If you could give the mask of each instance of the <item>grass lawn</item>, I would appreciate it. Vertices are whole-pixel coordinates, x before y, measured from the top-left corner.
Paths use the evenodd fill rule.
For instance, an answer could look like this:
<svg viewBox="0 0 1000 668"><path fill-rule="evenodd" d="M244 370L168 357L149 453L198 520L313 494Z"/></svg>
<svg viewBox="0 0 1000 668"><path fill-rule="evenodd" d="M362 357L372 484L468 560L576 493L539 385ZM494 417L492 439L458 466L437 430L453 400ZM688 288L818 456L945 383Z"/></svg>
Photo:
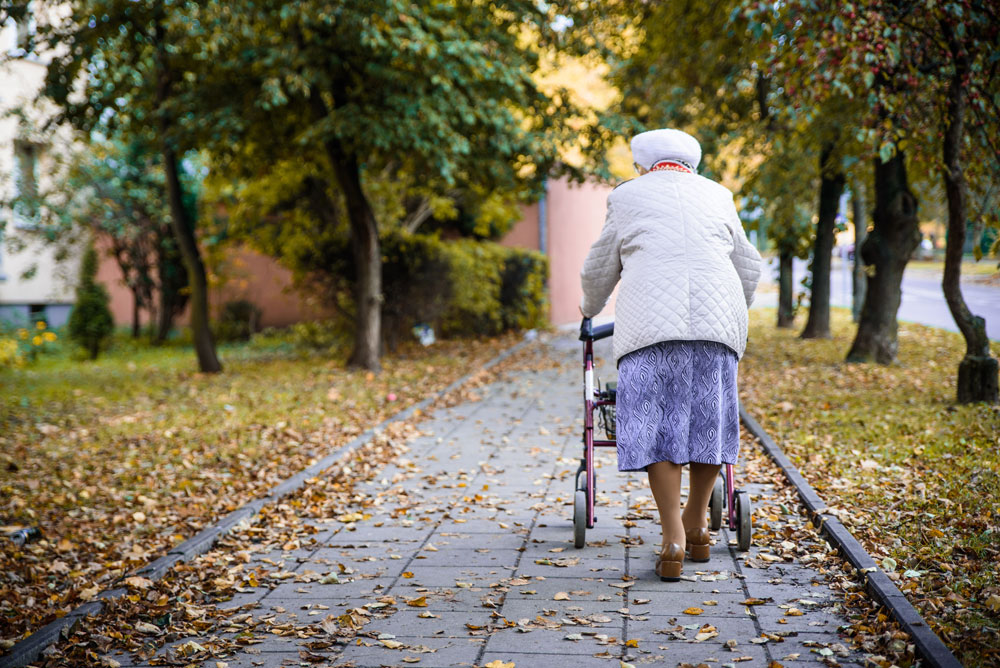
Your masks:
<svg viewBox="0 0 1000 668"><path fill-rule="evenodd" d="M5 646L92 597L127 572L154 559L213 520L247 502L376 423L435 392L516 342L514 336L482 341L444 341L430 347L404 346L385 360L381 375L345 370L342 360L246 345L221 346L220 353L226 371L217 375L199 375L191 348L119 346L95 362L76 361L66 354L44 356L27 368L0 371L0 524L7 530L22 526L39 526L43 539L19 548L10 541L0 540L0 643Z"/></svg>
<svg viewBox="0 0 1000 668"><path fill-rule="evenodd" d="M985 257L981 261L976 261L967 259L962 262L961 273L962 277L975 277L992 276L999 273L997 258ZM911 260L907 265L907 270L915 270L927 272L932 272L941 275L944 270L944 260L939 260L925 261Z"/></svg>
<svg viewBox="0 0 1000 668"><path fill-rule="evenodd" d="M1000 491L1000 405L955 405L957 367L965 348L960 335L914 324L900 325L899 364L892 366L844 364L855 329L847 309L833 309L833 340L802 340L797 337L805 318L801 314L794 330L776 330L774 309L752 310L749 348L740 368L741 393L748 409L784 449L825 500L899 586L964 665L996 665L1000 660ZM994 344L994 355L1000 354L1000 345Z"/></svg>

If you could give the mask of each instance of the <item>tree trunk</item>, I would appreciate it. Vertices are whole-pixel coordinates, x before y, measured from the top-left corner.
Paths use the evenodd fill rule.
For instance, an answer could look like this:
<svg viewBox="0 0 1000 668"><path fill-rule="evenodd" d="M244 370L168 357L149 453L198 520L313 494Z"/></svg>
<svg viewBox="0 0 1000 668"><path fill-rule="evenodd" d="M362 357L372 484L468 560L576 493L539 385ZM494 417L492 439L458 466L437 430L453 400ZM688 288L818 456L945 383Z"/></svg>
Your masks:
<svg viewBox="0 0 1000 668"><path fill-rule="evenodd" d="M141 301L137 290L133 290L133 297L132 322L132 339L139 339L141 327L140 324L140 303Z"/></svg>
<svg viewBox="0 0 1000 668"><path fill-rule="evenodd" d="M326 142L327 154L345 198L351 236L351 244L357 273L355 291L356 303L355 346L347 364L373 371L380 371L382 285L381 249L375 216L361 186L360 171L356 156L348 154L335 139Z"/></svg>
<svg viewBox="0 0 1000 668"><path fill-rule="evenodd" d="M792 328L794 323L793 284L793 256L791 252L782 251L779 255L779 290L777 328Z"/></svg>
<svg viewBox="0 0 1000 668"><path fill-rule="evenodd" d="M840 199L844 189L845 178L839 167L835 169L831 163L835 147L833 143L824 145L820 155L820 167L821 181L815 242L812 263L812 275L809 314L805 328L801 334L801 338L831 338L830 322L831 259L835 236L835 228Z"/></svg>
<svg viewBox="0 0 1000 668"><path fill-rule="evenodd" d="M173 321L173 314L168 302L168 296L161 289L160 296L160 305L157 314L155 335L154 339L157 344L161 344L165 342L172 327Z"/></svg>
<svg viewBox="0 0 1000 668"><path fill-rule="evenodd" d="M166 341L176 317L186 306L187 298L184 292L188 285L187 271L180 256L171 228L167 226L161 226L156 242L156 257L157 285L159 308L156 317L155 342L161 344Z"/></svg>
<svg viewBox="0 0 1000 668"><path fill-rule="evenodd" d="M967 187L961 160L965 103L962 83L968 68L967 58L963 57L952 40L952 50L956 66L948 90L946 121L943 143L944 178L948 212L948 231L942 287L950 311L965 340L967 349L958 369L957 401L961 403L982 402L996 403L998 399L998 361L991 356L983 318L971 313L962 295L960 279L962 256L966 238L966 209Z"/></svg>
<svg viewBox="0 0 1000 668"><path fill-rule="evenodd" d="M222 371L222 366L218 358L209 320L207 278L205 267L198 247L193 225L184 206L182 189L178 171L178 159L171 138L171 120L164 108L171 96L172 74L168 61L161 24L157 24L154 29L158 79L156 90L156 100L159 117L160 133L172 230L187 272L190 291L190 323L199 368L202 372L215 373Z"/></svg>
<svg viewBox="0 0 1000 668"><path fill-rule="evenodd" d="M191 222L184 207L176 155L169 145L169 140L164 136L163 156L173 231L186 267L190 289L190 322L200 371L210 373L222 372L222 367L216 353L214 338L210 326L208 307L207 275Z"/></svg>
<svg viewBox="0 0 1000 668"><path fill-rule="evenodd" d="M851 187L851 196L852 214L855 231L854 256L852 278L852 315L854 323L859 322L862 305L864 301L866 285L864 263L861 257L861 248L867 235L867 219L865 210L863 186L859 180L855 180Z"/></svg>
<svg viewBox="0 0 1000 668"><path fill-rule="evenodd" d="M865 298L855 338L847 357L848 362L875 362L889 364L895 361L898 348L897 314L901 299L901 282L905 267L921 239L917 216L917 200L909 189L903 150L898 150L889 161L883 163L877 156L874 161L875 201L872 229L860 250L865 264L874 266L874 275L867 277Z"/></svg>

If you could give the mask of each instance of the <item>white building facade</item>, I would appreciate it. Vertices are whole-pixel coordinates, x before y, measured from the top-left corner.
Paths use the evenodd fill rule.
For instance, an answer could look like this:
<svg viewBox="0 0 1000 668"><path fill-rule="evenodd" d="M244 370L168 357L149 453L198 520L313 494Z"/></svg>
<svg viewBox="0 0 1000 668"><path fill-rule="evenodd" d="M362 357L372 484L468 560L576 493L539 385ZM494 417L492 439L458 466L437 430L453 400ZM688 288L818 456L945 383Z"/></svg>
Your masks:
<svg viewBox="0 0 1000 668"><path fill-rule="evenodd" d="M41 137L38 131L46 117L45 105L36 103L35 99L44 82L48 59L35 51L36 18L30 10L35 3L30 3L28 16L19 22L9 19L0 29L0 52L6 56L0 63L0 325L20 326L42 320L54 328L66 324L74 299L74 286L78 265L78 255L60 259L61 251L45 241L38 224L39 212L32 202L17 201L19 197L34 198L51 184L55 167L60 161L60 146L69 146L66 142ZM21 110L12 115L11 110Z"/></svg>

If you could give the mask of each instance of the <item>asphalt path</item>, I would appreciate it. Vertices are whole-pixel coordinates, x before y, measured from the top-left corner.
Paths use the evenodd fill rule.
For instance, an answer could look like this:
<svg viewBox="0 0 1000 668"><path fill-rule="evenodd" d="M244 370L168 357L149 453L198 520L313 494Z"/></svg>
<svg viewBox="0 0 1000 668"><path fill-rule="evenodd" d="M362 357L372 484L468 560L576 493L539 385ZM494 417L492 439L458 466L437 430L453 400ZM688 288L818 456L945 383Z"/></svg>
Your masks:
<svg viewBox="0 0 1000 668"><path fill-rule="evenodd" d="M944 298L941 286L941 276L935 272L924 270L906 270L902 285L902 301L898 314L899 320L943 328L952 331L958 331ZM992 285L967 277L962 280L962 291L969 308L974 314L985 317L988 338L1000 342L1000 286ZM850 307L852 302L851 264L835 258L832 270L831 293L831 303L835 306ZM796 260L793 266L794 287L797 293L803 290L801 282L808 272L806 261ZM777 292L773 289L759 293L754 306L777 306ZM761 282L775 284L777 275L777 259L771 259Z"/></svg>

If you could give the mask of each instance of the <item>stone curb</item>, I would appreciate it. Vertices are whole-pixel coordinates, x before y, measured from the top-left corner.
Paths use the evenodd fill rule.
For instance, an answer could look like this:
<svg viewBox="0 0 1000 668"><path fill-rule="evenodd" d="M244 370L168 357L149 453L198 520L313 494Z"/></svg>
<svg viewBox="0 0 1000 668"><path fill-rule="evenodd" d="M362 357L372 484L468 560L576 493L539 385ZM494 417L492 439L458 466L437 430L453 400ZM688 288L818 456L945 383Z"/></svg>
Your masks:
<svg viewBox="0 0 1000 668"><path fill-rule="evenodd" d="M836 517L828 512L827 506L789 459L741 403L740 408L740 418L747 430L759 440L764 450L774 461L796 488L800 497L827 538L864 577L867 590L879 604L887 608L903 630L911 636L918 655L930 666L937 668L961 668L961 664L942 641L931 629L889 577L882 571L860 543Z"/></svg>
<svg viewBox="0 0 1000 668"><path fill-rule="evenodd" d="M319 475L348 452L365 444L388 424L404 420L461 386L477 374L494 366L516 352L539 339L535 338L522 340L499 354L477 369L459 378L437 393L384 420L303 470L273 487L265 496L252 500L173 548L165 555L129 574L157 581L177 563L196 557L210 550L218 540L243 520L252 518L267 504L274 502L302 488L308 480ZM96 614L103 610L103 601L126 594L127 588L115 587L99 593L96 600L82 604L63 617L55 620L15 644L6 656L0 657L0 668L24 668L36 660L46 648L64 637L69 637L75 624L86 616Z"/></svg>

